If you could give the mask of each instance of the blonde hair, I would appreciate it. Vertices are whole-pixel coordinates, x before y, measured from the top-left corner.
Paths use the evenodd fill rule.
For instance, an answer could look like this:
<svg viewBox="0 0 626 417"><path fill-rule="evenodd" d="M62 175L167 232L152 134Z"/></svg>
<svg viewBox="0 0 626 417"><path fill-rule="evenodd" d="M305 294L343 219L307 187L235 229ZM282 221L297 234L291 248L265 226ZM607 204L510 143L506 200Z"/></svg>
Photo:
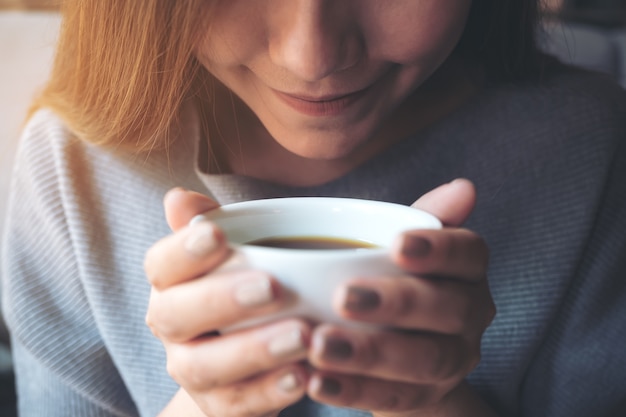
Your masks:
<svg viewBox="0 0 626 417"><path fill-rule="evenodd" d="M55 59L49 80L41 94L34 102L31 112L43 107L52 109L78 137L95 144L117 146L139 151L167 146L169 131L176 125L182 103L199 90L206 73L194 58L193 50L205 20L202 11L207 9L207 2L202 0L135 0L115 1L93 0L65 0L61 9L63 20Z"/></svg>

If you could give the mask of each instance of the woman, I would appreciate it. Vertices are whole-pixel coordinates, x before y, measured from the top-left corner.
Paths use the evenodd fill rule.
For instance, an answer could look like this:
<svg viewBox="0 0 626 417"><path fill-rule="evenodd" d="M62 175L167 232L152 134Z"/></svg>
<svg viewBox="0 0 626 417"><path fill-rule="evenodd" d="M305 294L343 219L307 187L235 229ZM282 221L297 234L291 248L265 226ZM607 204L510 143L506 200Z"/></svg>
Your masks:
<svg viewBox="0 0 626 417"><path fill-rule="evenodd" d="M626 298L623 280L624 218L624 94L613 82L563 66L539 55L532 40L538 5L532 1L409 0L375 1L274 0L105 2L89 1L67 2L59 49L51 79L24 134L17 163L3 255L7 321L12 331L21 415L170 416L484 416L493 415L608 416L623 410L625 373L623 322ZM394 258L408 273L400 280L355 281L337 290L337 313L356 320L384 324L387 330L365 331L311 323L295 318L223 336L215 329L282 308L279 284L260 270L234 277L211 272L230 255L222 233L208 222L186 226L193 216L232 201L293 195L358 197L413 205L436 214L448 227L436 232L410 231L400 236Z"/></svg>

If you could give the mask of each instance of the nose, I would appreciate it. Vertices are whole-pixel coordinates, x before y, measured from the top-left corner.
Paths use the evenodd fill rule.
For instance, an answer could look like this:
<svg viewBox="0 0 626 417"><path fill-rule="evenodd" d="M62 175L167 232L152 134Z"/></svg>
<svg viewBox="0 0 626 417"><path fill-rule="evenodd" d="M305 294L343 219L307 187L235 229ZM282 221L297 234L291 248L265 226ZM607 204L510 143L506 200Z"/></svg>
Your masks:
<svg viewBox="0 0 626 417"><path fill-rule="evenodd" d="M314 82L322 79L333 73L341 71L354 66L360 59L364 48L358 34L358 26L347 9L342 6L343 1L329 0L287 0L282 7L275 25L270 31L269 40L269 55L274 64L286 69L300 79L309 82Z"/></svg>

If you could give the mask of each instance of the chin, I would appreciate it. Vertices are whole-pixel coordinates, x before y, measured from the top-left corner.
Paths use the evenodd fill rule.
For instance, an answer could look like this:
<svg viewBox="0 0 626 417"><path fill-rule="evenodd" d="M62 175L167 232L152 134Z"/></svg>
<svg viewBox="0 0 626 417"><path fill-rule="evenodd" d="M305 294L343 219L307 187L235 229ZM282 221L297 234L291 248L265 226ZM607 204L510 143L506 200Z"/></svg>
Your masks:
<svg viewBox="0 0 626 417"><path fill-rule="evenodd" d="M306 159L331 161L347 158L357 153L366 139L359 138L354 136L346 137L347 135L320 134L312 135L304 135L295 133L286 140L276 139L281 146L292 154ZM295 137L299 139L296 141L291 139Z"/></svg>

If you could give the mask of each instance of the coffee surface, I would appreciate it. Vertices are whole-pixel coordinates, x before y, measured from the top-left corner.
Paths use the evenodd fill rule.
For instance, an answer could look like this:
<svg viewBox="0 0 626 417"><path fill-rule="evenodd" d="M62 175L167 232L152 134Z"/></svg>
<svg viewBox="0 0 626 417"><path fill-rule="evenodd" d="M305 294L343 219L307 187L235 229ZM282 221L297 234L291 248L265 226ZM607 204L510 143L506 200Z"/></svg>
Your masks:
<svg viewBox="0 0 626 417"><path fill-rule="evenodd" d="M353 249L370 249L379 247L371 243L363 241L333 237L315 236L306 236L282 237L269 237L247 242L247 244L251 245L276 248L293 249L322 250Z"/></svg>

